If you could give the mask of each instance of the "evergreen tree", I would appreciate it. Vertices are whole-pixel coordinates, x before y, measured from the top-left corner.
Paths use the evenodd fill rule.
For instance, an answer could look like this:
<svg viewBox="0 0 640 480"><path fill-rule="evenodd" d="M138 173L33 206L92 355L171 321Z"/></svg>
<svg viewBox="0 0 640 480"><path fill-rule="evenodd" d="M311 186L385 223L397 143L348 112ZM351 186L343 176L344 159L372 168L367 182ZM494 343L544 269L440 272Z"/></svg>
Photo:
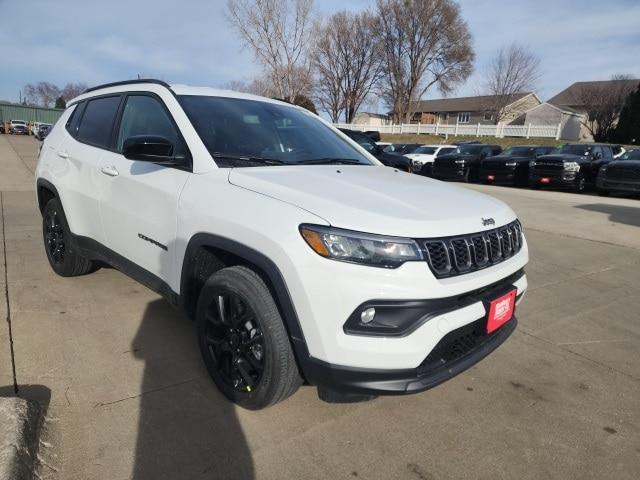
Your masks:
<svg viewBox="0 0 640 480"><path fill-rule="evenodd" d="M621 112L620 117L615 132L615 138L617 142L627 144L636 144L640 143L640 85L636 91L629 95Z"/></svg>

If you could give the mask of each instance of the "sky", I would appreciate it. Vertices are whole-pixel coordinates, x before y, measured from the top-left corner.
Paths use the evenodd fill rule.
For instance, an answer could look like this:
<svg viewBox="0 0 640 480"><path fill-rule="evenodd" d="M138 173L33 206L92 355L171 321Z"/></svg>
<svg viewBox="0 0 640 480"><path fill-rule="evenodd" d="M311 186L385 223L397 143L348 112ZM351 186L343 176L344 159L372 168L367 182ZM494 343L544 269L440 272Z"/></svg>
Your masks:
<svg viewBox="0 0 640 480"><path fill-rule="evenodd" d="M61 86L68 82L83 82L90 85L150 75L170 82L219 87L230 80L248 80L260 73L260 67L229 26L224 14L225 0L142 1L138 0L30 0L26 1L0 0L0 100L17 101L24 84L47 80ZM545 101L575 81L608 79L614 73L640 74L640 0L459 0L463 18L468 22L476 54L475 73L450 96L474 95L480 88L488 65L500 47L516 42L528 47L540 57L542 75L535 91ZM315 16L321 18L342 9L355 11L373 7L376 0L315 0ZM427 93L427 98L440 98L436 90Z"/></svg>

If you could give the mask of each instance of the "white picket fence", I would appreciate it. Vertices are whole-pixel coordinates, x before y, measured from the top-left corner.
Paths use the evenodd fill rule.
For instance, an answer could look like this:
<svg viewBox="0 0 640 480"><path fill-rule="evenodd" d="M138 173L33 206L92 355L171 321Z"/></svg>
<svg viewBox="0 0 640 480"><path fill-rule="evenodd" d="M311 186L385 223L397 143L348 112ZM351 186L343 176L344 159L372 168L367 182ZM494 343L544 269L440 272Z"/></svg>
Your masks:
<svg viewBox="0 0 640 480"><path fill-rule="evenodd" d="M376 131L387 134L427 134L449 136L459 136L494 137L499 138L510 137L533 138L551 138L560 139L562 125L509 125L501 123L497 125L485 125L479 124L475 125L463 124L448 125L438 124L405 124L379 125L357 124L335 123L335 127L363 131Z"/></svg>

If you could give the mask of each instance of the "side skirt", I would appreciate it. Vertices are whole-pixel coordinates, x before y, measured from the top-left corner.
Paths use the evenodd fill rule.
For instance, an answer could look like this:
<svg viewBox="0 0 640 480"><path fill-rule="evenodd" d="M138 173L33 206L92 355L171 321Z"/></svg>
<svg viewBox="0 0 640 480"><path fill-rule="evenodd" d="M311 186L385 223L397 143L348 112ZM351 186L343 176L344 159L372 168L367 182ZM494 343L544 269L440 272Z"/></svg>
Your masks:
<svg viewBox="0 0 640 480"><path fill-rule="evenodd" d="M180 303L178 294L172 290L170 286L159 277L150 272L98 242L88 237L74 235L74 240L78 249L89 259L105 263L120 271L155 292L161 295L174 307L178 307Z"/></svg>

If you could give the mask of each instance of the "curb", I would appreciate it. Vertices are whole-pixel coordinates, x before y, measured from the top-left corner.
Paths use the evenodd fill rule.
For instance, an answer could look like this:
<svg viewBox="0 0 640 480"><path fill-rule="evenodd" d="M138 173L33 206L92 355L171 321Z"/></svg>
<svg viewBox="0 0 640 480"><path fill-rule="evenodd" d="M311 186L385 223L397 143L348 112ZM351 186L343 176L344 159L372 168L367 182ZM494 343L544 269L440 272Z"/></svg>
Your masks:
<svg viewBox="0 0 640 480"><path fill-rule="evenodd" d="M38 434L40 425L41 409L38 404L21 398L9 397L0 397L0 480L30 480L34 478L38 447Z"/></svg>

